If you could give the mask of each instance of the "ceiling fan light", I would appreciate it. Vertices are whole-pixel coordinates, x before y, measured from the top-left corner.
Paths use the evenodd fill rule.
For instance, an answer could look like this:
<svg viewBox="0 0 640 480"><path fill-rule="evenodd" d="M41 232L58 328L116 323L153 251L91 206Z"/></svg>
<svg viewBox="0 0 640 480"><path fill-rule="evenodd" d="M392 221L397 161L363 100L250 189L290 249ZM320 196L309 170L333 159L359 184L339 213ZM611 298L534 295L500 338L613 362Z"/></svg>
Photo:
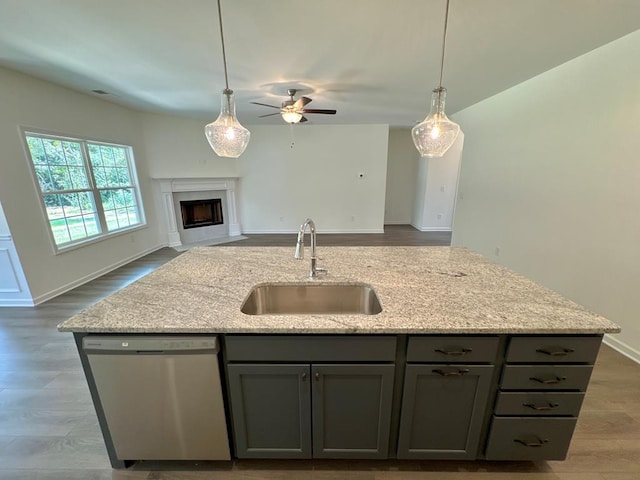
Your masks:
<svg viewBox="0 0 640 480"><path fill-rule="evenodd" d="M217 119L213 122L205 126L205 135L210 145L216 154L221 157L234 158L238 158L245 150L249 142L250 136L250 132L240 124L236 117L234 97L232 90L225 89L222 94L221 101L221 112Z"/></svg>
<svg viewBox="0 0 640 480"><path fill-rule="evenodd" d="M300 122L300 121L303 117L301 113L294 111L282 111L281 115L284 121L288 123L293 124Z"/></svg>
<svg viewBox="0 0 640 480"><path fill-rule="evenodd" d="M446 89L443 87L439 87L433 90L432 97L431 109L427 117L421 122L412 128L412 136L414 144L421 156L431 158L438 158L443 156L454 143L460 131L459 125L448 119L445 113L445 105Z"/></svg>

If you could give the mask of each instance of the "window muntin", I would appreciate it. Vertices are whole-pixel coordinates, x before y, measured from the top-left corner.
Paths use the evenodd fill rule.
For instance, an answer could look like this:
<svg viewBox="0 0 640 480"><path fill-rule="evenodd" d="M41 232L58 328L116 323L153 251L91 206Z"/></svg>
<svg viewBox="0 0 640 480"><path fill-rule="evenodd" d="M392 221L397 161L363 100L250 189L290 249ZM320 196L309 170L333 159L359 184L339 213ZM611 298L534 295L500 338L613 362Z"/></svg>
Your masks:
<svg viewBox="0 0 640 480"><path fill-rule="evenodd" d="M132 147L26 132L25 136L33 167L55 245L61 249L144 224L144 218L139 198L139 189L133 168Z"/></svg>
<svg viewBox="0 0 640 480"><path fill-rule="evenodd" d="M112 231L139 224L140 222L134 184L129 169L128 152L125 147L110 145L88 144L88 150L96 186L99 191L108 231Z"/></svg>

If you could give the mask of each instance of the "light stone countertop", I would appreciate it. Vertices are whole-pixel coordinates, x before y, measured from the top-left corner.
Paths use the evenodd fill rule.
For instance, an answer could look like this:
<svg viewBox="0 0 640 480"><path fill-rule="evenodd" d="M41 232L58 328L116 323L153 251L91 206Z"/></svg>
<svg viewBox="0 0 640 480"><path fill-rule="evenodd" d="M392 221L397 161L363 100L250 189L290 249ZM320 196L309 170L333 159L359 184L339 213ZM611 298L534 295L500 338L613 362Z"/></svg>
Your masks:
<svg viewBox="0 0 640 480"><path fill-rule="evenodd" d="M149 274L60 324L58 330L65 332L144 333L372 334L454 334L497 333L534 334L538 333L569 334L617 333L621 329L609 320L467 249L446 247L323 247L318 247L318 265L328 269L328 275L316 280L308 278L309 260L297 261L293 259L294 247L201 247L193 248ZM376 315L246 315L239 309L253 285L270 282L363 282L374 286L384 310Z"/></svg>

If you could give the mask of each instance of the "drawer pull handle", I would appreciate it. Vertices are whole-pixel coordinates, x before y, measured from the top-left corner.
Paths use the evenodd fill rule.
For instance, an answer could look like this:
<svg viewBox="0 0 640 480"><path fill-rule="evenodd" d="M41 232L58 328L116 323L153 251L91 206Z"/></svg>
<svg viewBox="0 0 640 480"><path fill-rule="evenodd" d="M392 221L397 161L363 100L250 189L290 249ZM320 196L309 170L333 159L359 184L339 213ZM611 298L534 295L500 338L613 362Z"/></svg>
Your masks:
<svg viewBox="0 0 640 480"><path fill-rule="evenodd" d="M315 380L318 381L320 380L320 375L319 373L315 373Z"/></svg>
<svg viewBox="0 0 640 480"><path fill-rule="evenodd" d="M435 352L450 356L462 356L472 352L473 351L471 348L457 347L453 347L449 348L445 347L441 348L435 349Z"/></svg>
<svg viewBox="0 0 640 480"><path fill-rule="evenodd" d="M432 372L438 374L442 376L455 376L457 377L462 376L467 373L469 373L469 369L455 369L451 368L453 369L433 369Z"/></svg>
<svg viewBox="0 0 640 480"><path fill-rule="evenodd" d="M303 382L306 381L307 377L307 373L305 372L306 373L302 373L301 378Z"/></svg>
<svg viewBox="0 0 640 480"><path fill-rule="evenodd" d="M530 377L530 380L547 385L556 384L561 383L561 382L566 380L568 378L555 375L550 375L546 376Z"/></svg>
<svg viewBox="0 0 640 480"><path fill-rule="evenodd" d="M527 447L540 447L549 442L547 439L542 439L535 435L526 435L519 438L514 439L514 441L523 445Z"/></svg>
<svg viewBox="0 0 640 480"><path fill-rule="evenodd" d="M560 404L549 402L545 404L525 403L521 404L525 407L527 407L537 411L546 411L555 409L559 407L559 405Z"/></svg>
<svg viewBox="0 0 640 480"><path fill-rule="evenodd" d="M569 354L574 352L574 349L557 346L549 346L547 347L543 347L535 350L536 352L545 354L550 356L559 357L564 357L569 355Z"/></svg>

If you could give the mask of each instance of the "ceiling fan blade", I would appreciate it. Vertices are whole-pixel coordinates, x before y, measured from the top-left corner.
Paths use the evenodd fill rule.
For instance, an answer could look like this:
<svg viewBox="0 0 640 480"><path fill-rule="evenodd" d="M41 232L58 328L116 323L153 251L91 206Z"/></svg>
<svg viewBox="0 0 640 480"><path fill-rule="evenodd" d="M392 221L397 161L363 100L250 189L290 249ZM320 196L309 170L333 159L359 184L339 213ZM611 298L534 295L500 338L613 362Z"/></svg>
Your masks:
<svg viewBox="0 0 640 480"><path fill-rule="evenodd" d="M250 103L258 105L265 106L267 107L280 109L282 107L270 105L262 103L256 102L250 102Z"/></svg>
<svg viewBox="0 0 640 480"><path fill-rule="evenodd" d="M298 123L301 123L306 122L309 120L305 117L303 115Z"/></svg>
<svg viewBox="0 0 640 480"><path fill-rule="evenodd" d="M303 96L294 103L293 105L295 109L302 109L306 105L312 101L312 99Z"/></svg>
<svg viewBox="0 0 640 480"><path fill-rule="evenodd" d="M307 113L316 114L336 114L337 110L327 109L305 109L300 112L307 114Z"/></svg>
<svg viewBox="0 0 640 480"><path fill-rule="evenodd" d="M278 112L276 113L268 114L264 115L260 115L258 118L268 117L270 116L279 115L282 113Z"/></svg>

